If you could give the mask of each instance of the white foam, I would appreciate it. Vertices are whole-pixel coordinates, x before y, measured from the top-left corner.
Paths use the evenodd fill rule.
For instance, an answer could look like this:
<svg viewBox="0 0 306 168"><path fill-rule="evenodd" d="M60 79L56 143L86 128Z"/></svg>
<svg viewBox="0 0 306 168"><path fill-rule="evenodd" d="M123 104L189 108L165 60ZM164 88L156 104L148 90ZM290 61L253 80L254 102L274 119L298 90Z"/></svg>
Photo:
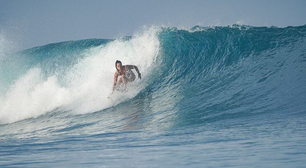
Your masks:
<svg viewBox="0 0 306 168"><path fill-rule="evenodd" d="M76 114L90 113L110 107L135 96L146 86L146 80L153 66L159 51L159 41L157 36L159 29L153 27L136 35L130 40L126 40L118 39L104 46L100 46L84 51L85 57L76 64L71 69L67 69L63 81L59 81L56 75L45 77L39 67L32 67L25 75L18 79L5 95L0 97L0 124L14 122L28 118L35 117L57 109L64 110L68 110ZM129 88L129 92L119 99L106 99L112 91L113 78L115 70L115 60L121 60L123 64L130 64L138 66L143 78L142 80L137 80ZM58 83L65 83L62 86Z"/></svg>
<svg viewBox="0 0 306 168"><path fill-rule="evenodd" d="M55 76L50 77L46 80L43 80L40 68L34 68L30 70L29 69L28 73L17 81L14 86L12 86L4 98L0 108L0 123L8 123L13 122L27 118L32 117L36 117L47 112L52 110L66 102L65 98L66 98L69 93L66 89L62 88L57 84L57 80Z"/></svg>
<svg viewBox="0 0 306 168"><path fill-rule="evenodd" d="M144 32L136 35L130 40L126 41L118 39L102 48L98 47L92 49L87 53L90 55L83 60L67 75L69 79L72 79L70 83L72 91L76 96L73 97L77 98L73 102L69 104L67 108L77 113L87 113L110 107L136 95L144 87L146 78L151 69L151 67L154 63L159 51L159 42L157 37L158 29L152 28ZM112 101L106 98L111 94L112 90L113 78L115 70L115 60L121 60L123 64L130 64L138 66L144 78L141 81L136 79L136 82L130 86L128 94L125 94L125 98L118 101Z"/></svg>

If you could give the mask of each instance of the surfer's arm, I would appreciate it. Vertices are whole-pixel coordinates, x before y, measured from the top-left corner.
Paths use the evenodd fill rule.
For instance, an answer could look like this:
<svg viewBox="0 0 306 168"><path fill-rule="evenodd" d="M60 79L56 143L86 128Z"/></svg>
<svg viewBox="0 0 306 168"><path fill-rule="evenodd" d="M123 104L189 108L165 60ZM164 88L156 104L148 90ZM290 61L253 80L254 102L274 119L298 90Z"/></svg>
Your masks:
<svg viewBox="0 0 306 168"><path fill-rule="evenodd" d="M141 79L141 73L139 71L138 67L134 65L128 65L128 68L131 69L135 69L138 74L138 78Z"/></svg>
<svg viewBox="0 0 306 168"><path fill-rule="evenodd" d="M137 66L133 66L135 70L136 70L138 74L138 78L141 79L141 73L139 71Z"/></svg>

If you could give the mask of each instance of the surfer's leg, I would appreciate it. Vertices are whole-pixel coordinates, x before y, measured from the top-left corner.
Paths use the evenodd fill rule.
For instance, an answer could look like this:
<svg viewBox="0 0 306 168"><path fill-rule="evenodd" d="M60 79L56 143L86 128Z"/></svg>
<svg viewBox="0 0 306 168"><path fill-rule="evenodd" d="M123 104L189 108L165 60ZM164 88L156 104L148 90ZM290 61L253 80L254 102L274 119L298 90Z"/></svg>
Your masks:
<svg viewBox="0 0 306 168"><path fill-rule="evenodd" d="M118 89L122 82L122 78L120 77L117 83L116 82L115 90L119 90Z"/></svg>
<svg viewBox="0 0 306 168"><path fill-rule="evenodd" d="M118 81L116 86L119 86L122 82L122 77L120 77L120 79Z"/></svg>
<svg viewBox="0 0 306 168"><path fill-rule="evenodd" d="M116 85L116 89L117 91L121 91L121 92L126 90L126 84L122 81L124 80L123 77L120 77L120 78L117 83Z"/></svg>
<svg viewBox="0 0 306 168"><path fill-rule="evenodd" d="M121 82L121 87L120 85L121 90L125 91L126 90L127 80L125 76L124 75L118 80L120 81L119 85Z"/></svg>
<svg viewBox="0 0 306 168"><path fill-rule="evenodd" d="M126 79L125 75L124 75L121 77L122 81L123 84L127 84L127 77Z"/></svg>

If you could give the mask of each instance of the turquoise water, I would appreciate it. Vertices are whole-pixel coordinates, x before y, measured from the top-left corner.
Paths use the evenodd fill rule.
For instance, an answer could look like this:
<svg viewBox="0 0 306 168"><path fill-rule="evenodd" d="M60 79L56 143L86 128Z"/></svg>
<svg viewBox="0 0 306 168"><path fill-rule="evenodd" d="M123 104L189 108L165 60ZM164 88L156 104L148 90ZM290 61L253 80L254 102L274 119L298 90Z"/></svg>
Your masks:
<svg viewBox="0 0 306 168"><path fill-rule="evenodd" d="M195 27L189 30L164 27L151 27L130 37L109 40L99 39L92 39L49 44L14 53L0 58L0 167L304 167L306 154L306 26L280 28L274 27L258 27L233 25L228 27ZM115 96L111 99L106 98L111 92L113 77L115 71L114 62L119 59L125 64L137 65L141 72L143 79L136 81L128 86L129 91Z"/></svg>

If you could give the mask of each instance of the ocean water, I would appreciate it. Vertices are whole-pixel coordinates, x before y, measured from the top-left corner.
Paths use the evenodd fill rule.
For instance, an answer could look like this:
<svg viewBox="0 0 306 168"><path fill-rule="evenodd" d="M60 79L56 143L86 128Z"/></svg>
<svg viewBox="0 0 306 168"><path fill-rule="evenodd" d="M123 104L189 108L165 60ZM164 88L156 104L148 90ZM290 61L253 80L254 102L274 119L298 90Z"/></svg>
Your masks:
<svg viewBox="0 0 306 168"><path fill-rule="evenodd" d="M258 27L233 25L224 27L196 27L189 29L181 29L173 27L148 27L132 36L115 39L90 39L49 44L17 52L0 52L0 167L219 167L306 167L306 26L278 28L274 27ZM107 98L111 94L115 60L120 60L125 64L137 65L143 78L128 85L128 92ZM0 46L1 51L8 47Z"/></svg>

